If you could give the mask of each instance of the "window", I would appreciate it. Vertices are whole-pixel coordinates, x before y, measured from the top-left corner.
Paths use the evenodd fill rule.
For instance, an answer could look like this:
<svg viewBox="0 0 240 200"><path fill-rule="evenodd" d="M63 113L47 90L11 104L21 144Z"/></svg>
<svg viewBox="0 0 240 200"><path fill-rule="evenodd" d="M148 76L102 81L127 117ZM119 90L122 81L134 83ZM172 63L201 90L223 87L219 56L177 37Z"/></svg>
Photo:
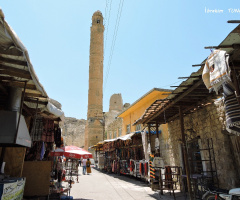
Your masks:
<svg viewBox="0 0 240 200"><path fill-rule="evenodd" d="M122 133L122 129L120 128L118 128L118 137L120 137Z"/></svg>
<svg viewBox="0 0 240 200"><path fill-rule="evenodd" d="M136 125L136 131L140 131L141 129L141 124L137 124L139 125Z"/></svg>
<svg viewBox="0 0 240 200"><path fill-rule="evenodd" d="M117 136L117 132L115 130L114 132L114 138L118 137Z"/></svg>
<svg viewBox="0 0 240 200"><path fill-rule="evenodd" d="M100 24L100 20L98 19L97 18L97 23Z"/></svg>
<svg viewBox="0 0 240 200"><path fill-rule="evenodd" d="M129 134L130 132L130 125L129 123L126 127L126 133Z"/></svg>

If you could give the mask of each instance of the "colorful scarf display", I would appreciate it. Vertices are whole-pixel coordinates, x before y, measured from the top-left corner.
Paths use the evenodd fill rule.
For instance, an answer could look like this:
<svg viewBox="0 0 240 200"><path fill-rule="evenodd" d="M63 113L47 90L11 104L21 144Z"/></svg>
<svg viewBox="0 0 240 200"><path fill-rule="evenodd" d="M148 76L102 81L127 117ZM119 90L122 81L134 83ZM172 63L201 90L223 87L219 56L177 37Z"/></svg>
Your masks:
<svg viewBox="0 0 240 200"><path fill-rule="evenodd" d="M226 117L226 129L229 133L240 136L240 105L239 105L235 94L235 90L232 84L228 83L224 83L223 86L223 90L224 98L225 98L224 102Z"/></svg>
<svg viewBox="0 0 240 200"><path fill-rule="evenodd" d="M150 168L150 178L156 179L155 178L155 169L153 167L153 163L154 155L150 154L149 166Z"/></svg>
<svg viewBox="0 0 240 200"><path fill-rule="evenodd" d="M42 136L42 141L47 142L54 142L54 121L52 120L48 120L46 119L44 123L44 126Z"/></svg>

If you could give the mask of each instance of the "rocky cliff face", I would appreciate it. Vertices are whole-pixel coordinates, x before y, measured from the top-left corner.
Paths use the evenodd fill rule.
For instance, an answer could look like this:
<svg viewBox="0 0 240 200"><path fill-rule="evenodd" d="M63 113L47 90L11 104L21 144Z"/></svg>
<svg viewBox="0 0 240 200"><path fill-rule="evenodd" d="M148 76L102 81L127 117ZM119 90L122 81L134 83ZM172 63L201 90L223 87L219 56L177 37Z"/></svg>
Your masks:
<svg viewBox="0 0 240 200"><path fill-rule="evenodd" d="M63 135L65 146L69 146L71 145L81 147L85 146L84 145L84 140L85 136L84 135L86 123L86 120L82 119L81 120L74 118L69 117L65 117L63 131Z"/></svg>

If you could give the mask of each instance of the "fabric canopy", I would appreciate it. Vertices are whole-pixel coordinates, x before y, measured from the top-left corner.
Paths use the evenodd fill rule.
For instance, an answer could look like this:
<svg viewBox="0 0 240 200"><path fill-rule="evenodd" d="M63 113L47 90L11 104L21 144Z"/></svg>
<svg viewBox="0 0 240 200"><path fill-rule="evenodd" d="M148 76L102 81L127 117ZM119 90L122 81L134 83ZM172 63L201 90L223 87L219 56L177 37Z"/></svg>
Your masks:
<svg viewBox="0 0 240 200"><path fill-rule="evenodd" d="M61 149L57 149L51 152L51 156L64 156L70 158L74 158L78 159L82 158L86 159L87 158L92 158L92 154L89 152L79 147L73 146L67 146L63 147L59 148Z"/></svg>

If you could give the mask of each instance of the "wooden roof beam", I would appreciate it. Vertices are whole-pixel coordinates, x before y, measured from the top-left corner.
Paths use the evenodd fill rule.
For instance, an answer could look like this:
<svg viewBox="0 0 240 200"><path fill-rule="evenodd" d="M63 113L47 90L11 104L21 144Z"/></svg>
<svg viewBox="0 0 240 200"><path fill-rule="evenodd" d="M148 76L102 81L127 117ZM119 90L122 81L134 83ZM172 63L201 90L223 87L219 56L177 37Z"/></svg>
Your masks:
<svg viewBox="0 0 240 200"><path fill-rule="evenodd" d="M203 64L195 64L191 66L193 67L199 67L205 65L205 63L201 63Z"/></svg>
<svg viewBox="0 0 240 200"><path fill-rule="evenodd" d="M26 102L37 103L43 105L47 105L48 103L49 102L45 102L39 101L35 99L28 98L24 98L25 103Z"/></svg>
<svg viewBox="0 0 240 200"><path fill-rule="evenodd" d="M199 76L195 76L183 77L178 77L178 79L182 79L195 78L199 78L203 75L197 75Z"/></svg>
<svg viewBox="0 0 240 200"><path fill-rule="evenodd" d="M203 84L203 80L202 79L200 80L194 84L189 88L188 88L186 92L185 92L175 99L170 103L164 107L157 113L145 122L148 123L150 121L151 121L165 111L170 108L176 103L180 101L182 98L186 96L191 92L202 84Z"/></svg>
<svg viewBox="0 0 240 200"><path fill-rule="evenodd" d="M229 45L225 45L213 46L209 46L203 48L207 49L212 49L227 48L240 49L240 44L236 43L236 44Z"/></svg>
<svg viewBox="0 0 240 200"><path fill-rule="evenodd" d="M169 86L172 87L190 87L188 85L184 86L181 85L177 86Z"/></svg>
<svg viewBox="0 0 240 200"><path fill-rule="evenodd" d="M4 70L0 70L0 74L5 75L7 75L17 77L26 79L30 80L31 78L31 76L29 72L28 71L28 75L27 73L22 73L17 70L15 71Z"/></svg>
<svg viewBox="0 0 240 200"><path fill-rule="evenodd" d="M0 69L3 70L7 70L21 73L26 74L30 74L28 70L21 69L14 67L3 64L0 63Z"/></svg>
<svg viewBox="0 0 240 200"><path fill-rule="evenodd" d="M36 97L47 98L41 95L43 94L34 93L30 93L26 92L25 95L25 97Z"/></svg>
<svg viewBox="0 0 240 200"><path fill-rule="evenodd" d="M24 88L24 82L2 82L3 85L8 86L17 87ZM26 89L35 90L36 90L36 86L31 84L32 85L28 84L26 85Z"/></svg>
<svg viewBox="0 0 240 200"><path fill-rule="evenodd" d="M240 23L240 20L228 20L227 23Z"/></svg>
<svg viewBox="0 0 240 200"><path fill-rule="evenodd" d="M3 50L1 47L0 49L0 55L3 54L1 55L6 55L19 56L23 56L23 52L22 52L15 48L7 49L9 50Z"/></svg>
<svg viewBox="0 0 240 200"><path fill-rule="evenodd" d="M28 66L26 61L16 60L17 59L6 58L2 56L0 56L0 63L7 63L17 65Z"/></svg>

